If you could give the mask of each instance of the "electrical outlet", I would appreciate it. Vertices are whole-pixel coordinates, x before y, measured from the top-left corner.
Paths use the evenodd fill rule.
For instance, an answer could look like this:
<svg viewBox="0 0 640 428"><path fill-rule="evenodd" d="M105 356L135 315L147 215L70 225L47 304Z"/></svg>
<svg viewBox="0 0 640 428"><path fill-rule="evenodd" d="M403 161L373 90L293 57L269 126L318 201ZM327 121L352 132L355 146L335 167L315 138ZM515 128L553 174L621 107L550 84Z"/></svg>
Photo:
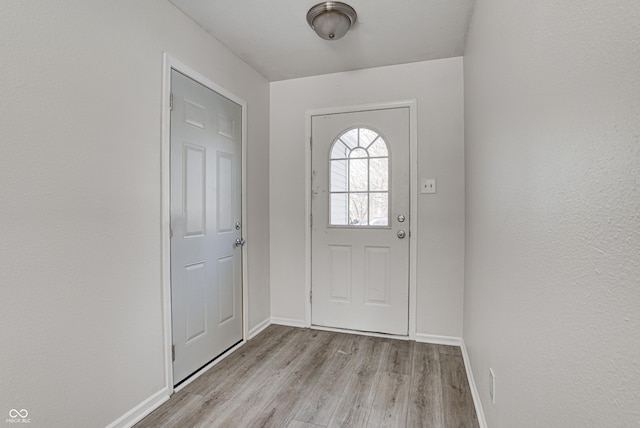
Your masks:
<svg viewBox="0 0 640 428"><path fill-rule="evenodd" d="M422 178L421 181L421 193L428 194L432 194L436 193L436 179L432 179Z"/></svg>
<svg viewBox="0 0 640 428"><path fill-rule="evenodd" d="M496 404L495 395L495 374L492 368L489 369L490 378L489 391L492 404Z"/></svg>

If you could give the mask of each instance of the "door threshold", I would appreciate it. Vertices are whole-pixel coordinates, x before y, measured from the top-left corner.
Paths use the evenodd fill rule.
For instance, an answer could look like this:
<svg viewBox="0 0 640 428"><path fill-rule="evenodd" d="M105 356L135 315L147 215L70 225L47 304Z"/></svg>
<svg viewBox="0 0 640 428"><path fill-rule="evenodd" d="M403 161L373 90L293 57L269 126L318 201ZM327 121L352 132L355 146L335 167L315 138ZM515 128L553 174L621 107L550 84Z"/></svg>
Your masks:
<svg viewBox="0 0 640 428"><path fill-rule="evenodd" d="M372 332L352 329L329 327L311 324L310 329L318 330L359 335L374 337L386 338L400 340L410 340L409 335L401 335L386 333L376 332Z"/></svg>
<svg viewBox="0 0 640 428"><path fill-rule="evenodd" d="M241 340L234 345L233 345L225 351L200 368L198 369L186 378L174 386L173 393L176 393L194 381L198 378L208 370L219 363L246 343L246 340Z"/></svg>

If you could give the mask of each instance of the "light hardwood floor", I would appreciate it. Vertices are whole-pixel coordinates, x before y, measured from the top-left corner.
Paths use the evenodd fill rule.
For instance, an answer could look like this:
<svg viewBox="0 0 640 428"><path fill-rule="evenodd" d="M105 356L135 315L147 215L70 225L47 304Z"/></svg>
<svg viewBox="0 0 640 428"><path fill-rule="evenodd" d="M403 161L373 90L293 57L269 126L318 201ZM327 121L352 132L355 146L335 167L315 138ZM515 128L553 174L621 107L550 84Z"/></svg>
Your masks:
<svg viewBox="0 0 640 428"><path fill-rule="evenodd" d="M456 347L272 325L232 354L174 395L163 405L137 424L135 428L186 427L241 427L309 428L326 427L421 427L446 428L479 427L460 350Z"/></svg>

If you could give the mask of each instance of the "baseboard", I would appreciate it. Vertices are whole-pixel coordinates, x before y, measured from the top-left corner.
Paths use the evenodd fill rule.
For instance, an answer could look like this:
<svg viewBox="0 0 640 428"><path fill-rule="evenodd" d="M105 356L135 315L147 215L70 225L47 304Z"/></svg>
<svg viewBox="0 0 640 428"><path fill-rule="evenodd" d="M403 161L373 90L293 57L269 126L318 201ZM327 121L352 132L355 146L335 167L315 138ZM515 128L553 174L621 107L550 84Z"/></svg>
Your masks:
<svg viewBox="0 0 640 428"><path fill-rule="evenodd" d="M157 393L150 397L109 425L105 428L130 428L161 405L168 400L173 392L177 392L195 380L212 367L219 363L246 343L244 340L231 348L194 374L177 388L173 389L166 387ZM267 322L263 329L270 324Z"/></svg>
<svg viewBox="0 0 640 428"><path fill-rule="evenodd" d="M271 323L274 324L283 325L292 327L296 327L307 328L306 322L304 320L300 320L284 318L275 317L271 317Z"/></svg>
<svg viewBox="0 0 640 428"><path fill-rule="evenodd" d="M465 345L464 340L462 340L460 346L463 358L467 376L478 420L480 428L488 428L484 412L471 367L469 356Z"/></svg>
<svg viewBox="0 0 640 428"><path fill-rule="evenodd" d="M256 336L270 325L271 325L271 319L267 318L249 331L248 334L247 340L248 340Z"/></svg>
<svg viewBox="0 0 640 428"><path fill-rule="evenodd" d="M456 346L460 347L471 392L480 428L488 428L479 394L471 368L470 361L464 341L460 338L416 333L415 339L417 342ZM110 424L105 428L130 428L160 406L170 398L171 391L167 387L154 394ZM254 337L271 324L286 325L286 326L307 328L306 323L300 320L274 317L270 319L266 319L255 327L249 332L249 338ZM216 364L239 346L236 346L214 363L211 366Z"/></svg>
<svg viewBox="0 0 640 428"><path fill-rule="evenodd" d="M129 428L141 420L146 416L156 409L170 398L170 389L165 387L132 409L110 424L105 428Z"/></svg>
<svg viewBox="0 0 640 428"><path fill-rule="evenodd" d="M415 338L415 342L428 343L442 345L457 346L461 346L462 340L461 338L457 337L444 336L427 334L420 333L416 333Z"/></svg>

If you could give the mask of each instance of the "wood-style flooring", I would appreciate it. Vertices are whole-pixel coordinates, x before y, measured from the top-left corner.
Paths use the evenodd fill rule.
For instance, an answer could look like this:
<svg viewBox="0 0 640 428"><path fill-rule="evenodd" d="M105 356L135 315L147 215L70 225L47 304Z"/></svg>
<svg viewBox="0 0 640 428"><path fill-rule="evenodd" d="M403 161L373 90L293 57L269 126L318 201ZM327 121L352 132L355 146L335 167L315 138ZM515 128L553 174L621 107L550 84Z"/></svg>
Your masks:
<svg viewBox="0 0 640 428"><path fill-rule="evenodd" d="M417 427L450 428L479 427L460 350L456 347L272 325L171 397L168 401L137 424L135 428L185 427L241 427L311 428L326 427Z"/></svg>

